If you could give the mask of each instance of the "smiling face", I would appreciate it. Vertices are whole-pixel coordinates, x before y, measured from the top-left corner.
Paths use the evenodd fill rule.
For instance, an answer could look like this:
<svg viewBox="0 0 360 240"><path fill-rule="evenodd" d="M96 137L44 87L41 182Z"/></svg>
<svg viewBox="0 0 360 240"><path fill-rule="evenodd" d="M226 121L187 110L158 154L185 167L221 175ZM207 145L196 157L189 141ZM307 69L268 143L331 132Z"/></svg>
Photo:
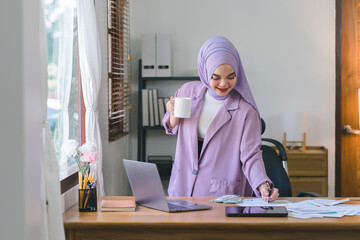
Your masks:
<svg viewBox="0 0 360 240"><path fill-rule="evenodd" d="M223 97L227 96L227 95L235 86L237 79L236 80L236 75L234 70L230 65L226 64L221 64L223 65L220 65L215 69L210 81L210 86L211 88L218 96Z"/></svg>

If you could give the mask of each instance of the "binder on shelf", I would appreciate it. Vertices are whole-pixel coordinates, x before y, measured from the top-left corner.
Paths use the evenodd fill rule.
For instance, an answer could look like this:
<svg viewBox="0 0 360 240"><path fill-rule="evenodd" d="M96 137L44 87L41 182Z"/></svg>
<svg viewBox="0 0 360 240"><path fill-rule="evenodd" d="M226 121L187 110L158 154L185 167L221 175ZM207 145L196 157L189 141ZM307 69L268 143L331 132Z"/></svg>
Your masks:
<svg viewBox="0 0 360 240"><path fill-rule="evenodd" d="M165 114L166 109L165 111L166 106L164 104L164 98L158 98L159 114L160 121L160 125L161 125L162 120Z"/></svg>
<svg viewBox="0 0 360 240"><path fill-rule="evenodd" d="M159 113L158 96L158 89L152 89L153 93L153 97L154 113L154 124L155 126L159 126L160 124L159 117Z"/></svg>
<svg viewBox="0 0 360 240"><path fill-rule="evenodd" d="M148 93L149 107L149 126L155 126L154 109L153 95L153 91L152 89L148 89Z"/></svg>
<svg viewBox="0 0 360 240"><path fill-rule="evenodd" d="M155 77L156 75L156 34L154 33L150 33L146 34L142 34L141 48L142 62L142 76L145 77Z"/></svg>
<svg viewBox="0 0 360 240"><path fill-rule="evenodd" d="M145 126L149 126L149 107L148 94L148 90L146 89L142 89L142 125Z"/></svg>
<svg viewBox="0 0 360 240"><path fill-rule="evenodd" d="M171 75L171 49L170 38L170 34L156 34L156 76L159 77L170 77Z"/></svg>

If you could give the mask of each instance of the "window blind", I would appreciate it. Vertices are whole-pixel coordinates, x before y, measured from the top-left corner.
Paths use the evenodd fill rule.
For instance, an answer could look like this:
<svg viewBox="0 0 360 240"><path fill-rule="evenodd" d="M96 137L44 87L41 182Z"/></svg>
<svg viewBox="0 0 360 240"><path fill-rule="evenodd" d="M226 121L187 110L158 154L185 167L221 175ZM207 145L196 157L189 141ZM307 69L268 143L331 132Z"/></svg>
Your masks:
<svg viewBox="0 0 360 240"><path fill-rule="evenodd" d="M131 109L130 98L131 87L130 84L130 59L131 61L130 52L130 35L129 0L108 0L108 68L109 112L109 141L114 141L128 134L129 128L129 110Z"/></svg>

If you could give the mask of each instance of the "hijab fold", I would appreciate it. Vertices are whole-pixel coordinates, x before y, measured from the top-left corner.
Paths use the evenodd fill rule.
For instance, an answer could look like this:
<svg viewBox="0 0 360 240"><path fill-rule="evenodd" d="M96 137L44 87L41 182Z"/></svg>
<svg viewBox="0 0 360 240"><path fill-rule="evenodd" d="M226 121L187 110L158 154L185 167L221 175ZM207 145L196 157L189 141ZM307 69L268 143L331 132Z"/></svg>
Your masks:
<svg viewBox="0 0 360 240"><path fill-rule="evenodd" d="M211 88L209 84L214 71L219 65L226 64L230 65L234 70L236 75L237 81L235 86L233 90L237 91L243 98L247 102L259 113L248 83L241 61L238 51L230 41L224 37L220 36L216 36L207 40L203 45L200 50L198 57L198 70L200 79L203 84L205 84L209 91L211 96L217 99L224 99L228 96L222 97L218 96Z"/></svg>

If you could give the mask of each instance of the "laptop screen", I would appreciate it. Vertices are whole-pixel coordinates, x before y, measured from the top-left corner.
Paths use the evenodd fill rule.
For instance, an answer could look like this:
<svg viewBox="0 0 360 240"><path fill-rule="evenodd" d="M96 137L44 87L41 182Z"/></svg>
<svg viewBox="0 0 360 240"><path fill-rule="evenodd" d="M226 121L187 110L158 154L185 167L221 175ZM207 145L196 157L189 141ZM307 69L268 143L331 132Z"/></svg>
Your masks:
<svg viewBox="0 0 360 240"><path fill-rule="evenodd" d="M157 169L156 164L131 160L124 159L123 161L126 172L127 173L131 188L136 202L140 205L165 211L169 211L168 203L167 203L160 176Z"/></svg>

